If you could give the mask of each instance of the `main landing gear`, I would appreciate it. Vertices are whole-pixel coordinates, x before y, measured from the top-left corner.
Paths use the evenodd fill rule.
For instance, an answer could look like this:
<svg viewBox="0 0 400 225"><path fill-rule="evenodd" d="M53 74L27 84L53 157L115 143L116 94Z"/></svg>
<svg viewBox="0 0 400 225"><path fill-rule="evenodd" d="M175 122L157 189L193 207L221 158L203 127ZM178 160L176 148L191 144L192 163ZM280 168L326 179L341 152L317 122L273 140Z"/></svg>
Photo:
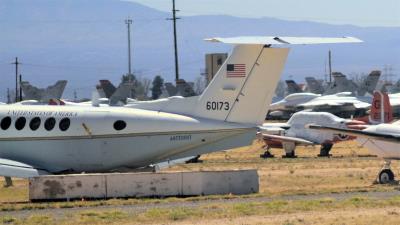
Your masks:
<svg viewBox="0 0 400 225"><path fill-rule="evenodd" d="M259 156L261 157L259 158L265 158L263 159L270 158L274 158L275 156L269 151L270 149L271 148L267 145L265 146L264 147L265 152Z"/></svg>
<svg viewBox="0 0 400 225"><path fill-rule="evenodd" d="M333 145L334 144L328 143L324 144L321 144L320 153L319 155L318 153L318 157L329 157L331 156L330 151Z"/></svg>
<svg viewBox="0 0 400 225"><path fill-rule="evenodd" d="M383 167L378 175L377 180L378 183L381 184L386 184L390 183L394 181L394 175L393 171L392 171L390 166L391 162L390 160L385 160L384 166Z"/></svg>

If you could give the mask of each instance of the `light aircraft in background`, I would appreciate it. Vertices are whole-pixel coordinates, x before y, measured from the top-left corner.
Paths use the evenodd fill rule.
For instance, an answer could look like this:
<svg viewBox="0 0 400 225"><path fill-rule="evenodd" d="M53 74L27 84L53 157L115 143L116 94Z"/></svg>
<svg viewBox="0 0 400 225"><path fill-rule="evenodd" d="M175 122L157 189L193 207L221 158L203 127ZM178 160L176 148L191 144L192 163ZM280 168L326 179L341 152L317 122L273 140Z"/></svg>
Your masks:
<svg viewBox="0 0 400 225"><path fill-rule="evenodd" d="M207 40L236 45L230 55L202 95L185 98L172 98L167 104L155 101L146 105L146 109L123 107L69 107L21 105L8 105L0 106L0 176L30 177L48 174L112 171L121 167L138 168L166 161L249 145L254 139L258 125L263 122L288 54L289 48L282 47L276 48L271 45L339 43L356 43L361 41L355 38L308 38L286 37L239 37L235 38L213 38Z"/></svg>
<svg viewBox="0 0 400 225"><path fill-rule="evenodd" d="M377 177L377 181L382 184L388 183L394 181L394 174L391 168L391 160L400 160L400 153L399 149L400 145L400 121L392 123L386 123L392 121L393 117L391 112L383 112L381 111L371 115L370 119L375 125L358 125L347 128L339 128L328 125L324 125L317 123L311 123L307 128L313 129L319 132L326 131L325 133L332 133L332 132L344 135L351 135L357 137L357 142L361 145L367 148L374 154L384 159L385 161L384 165ZM380 107L387 107L391 104L387 102L390 98L387 95L382 98L386 100L381 102L376 102L373 104L373 108ZM379 120L384 121L385 123L379 123Z"/></svg>
<svg viewBox="0 0 400 225"><path fill-rule="evenodd" d="M320 153L319 156L329 156L329 153L334 143L354 139L354 137L337 133L321 132L314 130L308 129L305 127L309 124L317 124L323 126L327 126L339 128L351 128L362 129L366 128L368 124L387 123L393 121L392 112L388 96L387 93L375 92L373 101L369 116L364 117L353 120L340 118L332 114L324 112L298 112L294 114L287 123L264 123L260 128L260 133L259 135L266 144L267 151L261 157L273 157L268 150L270 148L283 148L285 151L285 157L295 157L295 150L296 146L300 146L321 145Z"/></svg>

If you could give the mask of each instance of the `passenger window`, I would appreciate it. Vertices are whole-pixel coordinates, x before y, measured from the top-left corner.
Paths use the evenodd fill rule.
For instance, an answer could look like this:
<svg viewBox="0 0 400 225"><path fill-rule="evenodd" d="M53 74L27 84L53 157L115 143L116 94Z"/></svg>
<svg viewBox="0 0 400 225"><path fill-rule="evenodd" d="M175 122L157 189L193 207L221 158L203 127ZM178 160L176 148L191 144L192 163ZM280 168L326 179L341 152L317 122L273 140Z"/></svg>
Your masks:
<svg viewBox="0 0 400 225"><path fill-rule="evenodd" d="M29 126L32 131L33 131L37 130L40 126L41 122L41 119L38 117L34 117L30 122Z"/></svg>
<svg viewBox="0 0 400 225"><path fill-rule="evenodd" d="M10 126L12 121L10 116L9 118L8 116L4 118L1 120L1 122L0 126L2 130L7 130Z"/></svg>
<svg viewBox="0 0 400 225"><path fill-rule="evenodd" d="M56 122L55 118L51 117L52 118L49 118L45 121L44 126L47 131L51 131L54 127L56 123Z"/></svg>
<svg viewBox="0 0 400 225"><path fill-rule="evenodd" d="M123 130L126 126L126 122L125 122L121 120L117 120L114 124L114 129L117 130Z"/></svg>
<svg viewBox="0 0 400 225"><path fill-rule="evenodd" d="M59 126L59 127L61 131L65 131L69 128L70 124L70 119L68 118L64 118L60 121Z"/></svg>
<svg viewBox="0 0 400 225"><path fill-rule="evenodd" d="M20 117L16 120L15 124L15 128L18 130L22 130L25 126L26 122L26 118L24 117Z"/></svg>

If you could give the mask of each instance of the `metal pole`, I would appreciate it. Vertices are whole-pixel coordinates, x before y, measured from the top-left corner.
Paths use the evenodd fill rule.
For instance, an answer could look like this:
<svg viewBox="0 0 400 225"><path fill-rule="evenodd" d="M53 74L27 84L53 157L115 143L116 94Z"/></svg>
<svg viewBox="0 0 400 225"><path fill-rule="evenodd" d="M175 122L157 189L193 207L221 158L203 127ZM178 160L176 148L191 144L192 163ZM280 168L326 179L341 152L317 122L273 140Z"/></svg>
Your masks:
<svg viewBox="0 0 400 225"><path fill-rule="evenodd" d="M19 100L22 101L23 100L22 97L22 84L21 86L22 80L22 76L20 73L19 78Z"/></svg>
<svg viewBox="0 0 400 225"><path fill-rule="evenodd" d="M15 60L15 62L10 64L15 64L15 102L18 102L18 66L20 63L18 61L18 57L16 57Z"/></svg>
<svg viewBox="0 0 400 225"><path fill-rule="evenodd" d="M331 56L331 52L329 49L329 83L333 82L332 81L332 71Z"/></svg>
<svg viewBox="0 0 400 225"><path fill-rule="evenodd" d="M173 7L172 10L173 17L168 19L173 21L173 29L174 39L175 61L175 75L176 75L175 79L176 83L179 79L179 70L178 55L177 38L176 24L176 20L181 19L176 17L176 12L180 11L175 9L175 0L172 0Z"/></svg>
<svg viewBox="0 0 400 225"><path fill-rule="evenodd" d="M133 22L133 20L131 19L126 19L125 22L127 24L128 36L128 73L130 76L131 72L131 45L130 40L131 42L130 37L131 39L130 34L130 26Z"/></svg>

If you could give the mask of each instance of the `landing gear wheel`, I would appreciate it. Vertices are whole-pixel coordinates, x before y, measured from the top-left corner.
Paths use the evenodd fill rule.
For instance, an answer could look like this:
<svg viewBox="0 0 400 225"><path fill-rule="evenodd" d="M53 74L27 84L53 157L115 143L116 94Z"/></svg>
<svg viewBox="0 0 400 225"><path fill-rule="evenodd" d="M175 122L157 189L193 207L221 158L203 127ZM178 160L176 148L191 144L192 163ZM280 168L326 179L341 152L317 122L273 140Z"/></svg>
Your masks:
<svg viewBox="0 0 400 225"><path fill-rule="evenodd" d="M261 153L260 158L265 158L263 159L270 158L274 158L275 156L268 150L267 150L262 154Z"/></svg>
<svg viewBox="0 0 400 225"><path fill-rule="evenodd" d="M281 156L284 158L297 158L296 153L295 155L295 150L296 146L294 142L283 142L282 144L283 148L285 151L285 155Z"/></svg>
<svg viewBox="0 0 400 225"><path fill-rule="evenodd" d="M392 170L388 169L384 169L379 173L378 178L378 182L381 184L386 184L394 181L394 172L393 174Z"/></svg>
<svg viewBox="0 0 400 225"><path fill-rule="evenodd" d="M334 144L323 144L321 145L320 154L319 153L318 157L329 157L332 155L330 154L329 154L331 149L333 145Z"/></svg>

